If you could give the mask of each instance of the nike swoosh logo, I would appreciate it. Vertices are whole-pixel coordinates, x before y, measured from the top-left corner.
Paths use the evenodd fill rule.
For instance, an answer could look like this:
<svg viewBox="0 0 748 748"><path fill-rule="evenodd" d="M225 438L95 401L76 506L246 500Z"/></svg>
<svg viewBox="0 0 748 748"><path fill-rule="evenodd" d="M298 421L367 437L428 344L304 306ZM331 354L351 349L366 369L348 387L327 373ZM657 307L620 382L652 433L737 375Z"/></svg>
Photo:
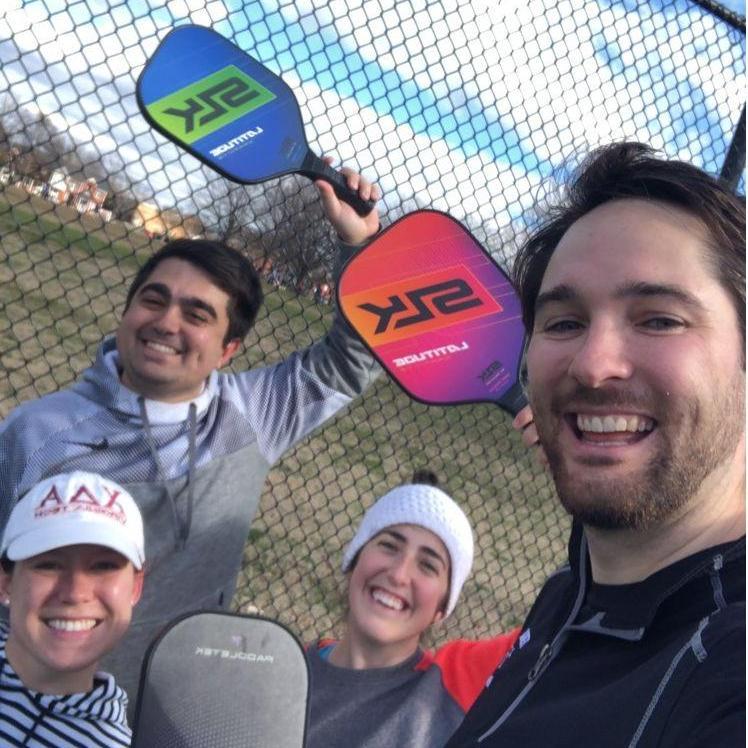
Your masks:
<svg viewBox="0 0 748 748"><path fill-rule="evenodd" d="M68 443L73 445L82 446L93 450L98 451L104 450L109 448L109 442L107 438L103 438L99 440L91 442L87 442L69 441Z"/></svg>

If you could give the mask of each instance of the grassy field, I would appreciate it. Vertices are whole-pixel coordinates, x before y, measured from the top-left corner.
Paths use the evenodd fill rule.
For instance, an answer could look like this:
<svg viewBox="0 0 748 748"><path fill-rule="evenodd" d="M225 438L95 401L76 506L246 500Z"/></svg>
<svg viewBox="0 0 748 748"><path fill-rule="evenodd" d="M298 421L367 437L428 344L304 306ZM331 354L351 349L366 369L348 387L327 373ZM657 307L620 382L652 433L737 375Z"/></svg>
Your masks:
<svg viewBox="0 0 748 748"><path fill-rule="evenodd" d="M408 478L416 467L433 468L451 494L465 507L475 527L478 549L473 575L466 585L461 605L434 638L485 635L519 623L542 580L564 560L568 521L556 502L547 476L530 458L509 426L509 418L494 406L428 407L412 402L383 377L361 400L287 454L271 471L248 542L235 607L253 606L291 626L306 640L333 632L341 616L344 582L339 566L342 548L364 508L385 490ZM15 189L0 193L0 363L6 375L0 382L0 418L20 402L69 385L90 362L103 335L113 332L129 279L153 247L145 236L116 223L104 225L82 219L71 209L56 209ZM319 337L328 324L331 309L273 288L244 353L233 365L238 369L270 363Z"/></svg>

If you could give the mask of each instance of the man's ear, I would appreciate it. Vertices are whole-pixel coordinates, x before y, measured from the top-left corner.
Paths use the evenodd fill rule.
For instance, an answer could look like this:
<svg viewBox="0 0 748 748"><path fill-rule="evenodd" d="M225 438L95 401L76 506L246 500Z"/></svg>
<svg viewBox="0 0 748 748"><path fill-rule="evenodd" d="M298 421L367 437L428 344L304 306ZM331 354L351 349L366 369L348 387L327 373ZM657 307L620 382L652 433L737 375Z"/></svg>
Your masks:
<svg viewBox="0 0 748 748"><path fill-rule="evenodd" d="M432 620L431 625L439 624L445 617L445 608L441 608L436 611Z"/></svg>
<svg viewBox="0 0 748 748"><path fill-rule="evenodd" d="M227 365L235 354L241 344L241 340L238 338L234 338L224 345L223 352L218 367L219 369Z"/></svg>
<svg viewBox="0 0 748 748"><path fill-rule="evenodd" d="M138 603L141 597L143 588L144 578L145 574L143 569L139 570L135 570L134 579L134 586L133 591L132 600L131 604L134 606Z"/></svg>

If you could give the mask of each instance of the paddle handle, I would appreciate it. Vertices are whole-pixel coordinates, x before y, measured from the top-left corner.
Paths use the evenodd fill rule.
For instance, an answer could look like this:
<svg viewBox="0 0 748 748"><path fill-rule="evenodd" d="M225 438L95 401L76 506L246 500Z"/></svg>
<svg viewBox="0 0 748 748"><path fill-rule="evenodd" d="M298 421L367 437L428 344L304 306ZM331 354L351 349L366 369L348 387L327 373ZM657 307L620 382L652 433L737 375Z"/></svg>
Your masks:
<svg viewBox="0 0 748 748"><path fill-rule="evenodd" d="M512 415L514 417L524 407L528 404L528 402L523 389L519 382L516 382L501 398L497 404Z"/></svg>
<svg viewBox="0 0 748 748"><path fill-rule="evenodd" d="M367 215L374 209L375 201L361 199L357 192L349 188L345 177L309 150L298 172L311 180L322 179L330 183L337 197L349 205L361 216Z"/></svg>

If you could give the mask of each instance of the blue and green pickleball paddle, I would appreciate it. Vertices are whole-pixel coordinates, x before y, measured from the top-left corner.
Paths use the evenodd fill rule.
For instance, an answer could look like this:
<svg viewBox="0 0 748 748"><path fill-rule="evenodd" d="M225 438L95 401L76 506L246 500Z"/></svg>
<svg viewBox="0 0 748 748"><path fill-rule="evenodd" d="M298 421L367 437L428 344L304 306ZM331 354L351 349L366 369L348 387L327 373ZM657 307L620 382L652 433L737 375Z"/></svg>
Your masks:
<svg viewBox="0 0 748 748"><path fill-rule="evenodd" d="M163 39L139 76L136 87L137 102L145 117L155 129L232 181L253 184L291 173L298 173L312 180L323 179L331 184L339 198L349 204L362 216L372 211L375 202L363 200L347 186L346 179L311 151L305 137L301 113L293 91L281 78L219 34L206 27L186 24L173 30Z"/></svg>

